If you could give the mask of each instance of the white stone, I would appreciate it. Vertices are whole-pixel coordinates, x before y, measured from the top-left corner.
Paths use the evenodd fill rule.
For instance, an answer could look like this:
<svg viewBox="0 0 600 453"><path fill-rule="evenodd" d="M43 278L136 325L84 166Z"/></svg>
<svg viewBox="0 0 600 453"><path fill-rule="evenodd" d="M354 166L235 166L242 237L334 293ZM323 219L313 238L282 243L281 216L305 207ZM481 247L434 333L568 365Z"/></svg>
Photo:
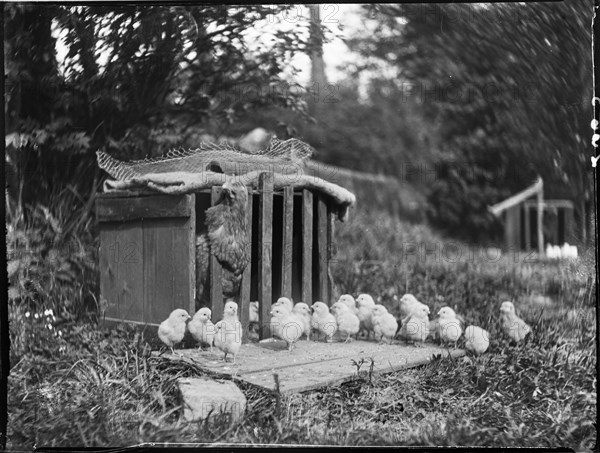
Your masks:
<svg viewBox="0 0 600 453"><path fill-rule="evenodd" d="M214 420L218 414L227 414L231 423L234 423L243 417L246 407L246 398L239 388L231 381L218 382L214 380L206 378L179 378L177 382L183 399L184 417L188 422L196 422L208 419Z"/></svg>

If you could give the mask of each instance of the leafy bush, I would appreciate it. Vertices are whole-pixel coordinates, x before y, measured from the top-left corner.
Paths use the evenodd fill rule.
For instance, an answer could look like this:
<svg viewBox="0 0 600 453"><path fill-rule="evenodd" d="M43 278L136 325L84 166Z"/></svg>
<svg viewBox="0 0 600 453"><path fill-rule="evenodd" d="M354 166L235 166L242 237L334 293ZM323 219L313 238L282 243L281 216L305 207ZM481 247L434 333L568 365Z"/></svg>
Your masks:
<svg viewBox="0 0 600 453"><path fill-rule="evenodd" d="M97 240L91 209L93 205L94 197L89 200L82 201L72 185L50 197L50 205L27 205L21 208L9 200L7 214L7 237L9 292L9 303L19 306L21 311L40 312L51 308L60 319L68 319L88 313L95 306L98 283Z"/></svg>

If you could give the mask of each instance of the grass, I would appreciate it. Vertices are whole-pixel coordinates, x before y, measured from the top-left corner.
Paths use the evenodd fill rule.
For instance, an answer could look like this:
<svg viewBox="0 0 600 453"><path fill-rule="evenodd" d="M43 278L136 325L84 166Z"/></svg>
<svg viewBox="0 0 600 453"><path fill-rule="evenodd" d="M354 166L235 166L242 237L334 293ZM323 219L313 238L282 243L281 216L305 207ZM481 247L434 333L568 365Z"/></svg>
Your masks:
<svg viewBox="0 0 600 453"><path fill-rule="evenodd" d="M490 348L484 356L437 360L425 366L392 374L368 376L369 362L363 363L358 380L342 385L279 398L244 383L239 384L249 403L241 423L188 424L184 421L175 382L178 377L202 375L200 368L151 356L150 347L135 329L123 325L110 331L99 330L92 319L66 317L47 308L74 294L58 287L42 297L44 306L13 299L10 304L11 372L9 379L9 450L29 450L34 446L121 446L144 442L215 442L256 444L395 445L566 446L577 450L593 448L596 442L596 332L592 256L585 254L576 262L514 260L514 256L488 260L479 251L470 259L467 244L456 244L466 251L461 259L450 259L441 252L447 242L422 226L400 224L385 216L375 219L357 213L352 221L337 228L338 252L333 271L341 292L370 292L397 313L397 297L408 291L429 304L434 313L443 305L451 305L470 323L487 328L492 336ZM534 335L526 344L510 345L498 330L498 304L506 298L514 300L522 317L533 326ZM440 252L422 256L409 253L411 244L422 244L432 251L438 243Z"/></svg>

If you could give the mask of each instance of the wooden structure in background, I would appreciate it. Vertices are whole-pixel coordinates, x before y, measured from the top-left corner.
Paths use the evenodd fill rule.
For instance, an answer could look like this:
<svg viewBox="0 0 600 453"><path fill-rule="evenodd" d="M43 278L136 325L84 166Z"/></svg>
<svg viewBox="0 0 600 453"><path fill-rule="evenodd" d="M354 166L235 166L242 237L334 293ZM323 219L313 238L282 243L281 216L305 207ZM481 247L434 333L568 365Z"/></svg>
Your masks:
<svg viewBox="0 0 600 453"><path fill-rule="evenodd" d="M535 183L521 192L501 202L489 207L490 212L499 217L504 214L504 221L505 245L507 249L526 250L537 249L541 257L544 253L545 238L559 246L566 242L573 244L575 240L574 235L574 204L569 200L544 200L543 191L543 179L539 177ZM545 217L546 224L550 223L555 213L557 221L550 225L545 225ZM528 199L536 195L536 200ZM548 232L544 233L545 228Z"/></svg>
<svg viewBox="0 0 600 453"><path fill-rule="evenodd" d="M96 203L96 213L100 231L100 297L104 322L126 322L157 327L174 308L184 308L192 314L196 311L195 251L196 233L202 228L205 218L204 210L218 201L221 187L185 195L157 195L153 193L113 193L99 194ZM260 338L270 337L269 326L271 304L281 296L291 297L296 301L304 300L309 305L318 300L328 303L332 297L333 283L329 276L328 267L331 257L335 213L330 199L321 194L287 187L281 191L274 192L272 174L264 173L260 178L258 191L251 191L246 213L249 227L247 233L251 243L251 262L243 274L240 293L239 315L244 329L244 340L247 341L250 300L260 300ZM214 323L221 319L223 310L221 279L222 267L213 255L209 263L211 308Z"/></svg>
<svg viewBox="0 0 600 453"><path fill-rule="evenodd" d="M514 248L521 249L521 223L520 212L521 206L527 198L536 195L537 217L537 246L539 255L542 256L544 252L543 229L543 211L542 207L543 199L543 180L539 176L535 183L529 187L513 196L488 208L495 216L499 216L506 211L504 228L505 234L505 244L508 249Z"/></svg>

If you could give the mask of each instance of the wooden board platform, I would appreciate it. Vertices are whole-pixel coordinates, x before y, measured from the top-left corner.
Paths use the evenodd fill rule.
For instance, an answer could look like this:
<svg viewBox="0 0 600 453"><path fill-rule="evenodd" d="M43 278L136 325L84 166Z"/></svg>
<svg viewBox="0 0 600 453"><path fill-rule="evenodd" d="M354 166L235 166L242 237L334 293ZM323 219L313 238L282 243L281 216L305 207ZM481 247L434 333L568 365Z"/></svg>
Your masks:
<svg viewBox="0 0 600 453"><path fill-rule="evenodd" d="M371 357L374 361L373 374L388 373L421 365L428 363L434 355L460 357L466 353L460 349L447 349L428 342L423 347L401 344L379 344L373 341L355 341L348 343L332 343L299 341L292 353L288 352L284 342L279 340L268 343L255 343L243 344L235 364L230 361L224 362L222 352L214 348L212 355L209 350L187 349L175 350L180 356L164 352L163 356L175 360L188 361L217 376L228 376L236 380L241 380L271 391L275 390L274 374L278 373L281 393L296 393L327 386L335 385L357 378L357 370L352 360L359 362L363 357L365 361L361 368L361 373L368 372Z"/></svg>

